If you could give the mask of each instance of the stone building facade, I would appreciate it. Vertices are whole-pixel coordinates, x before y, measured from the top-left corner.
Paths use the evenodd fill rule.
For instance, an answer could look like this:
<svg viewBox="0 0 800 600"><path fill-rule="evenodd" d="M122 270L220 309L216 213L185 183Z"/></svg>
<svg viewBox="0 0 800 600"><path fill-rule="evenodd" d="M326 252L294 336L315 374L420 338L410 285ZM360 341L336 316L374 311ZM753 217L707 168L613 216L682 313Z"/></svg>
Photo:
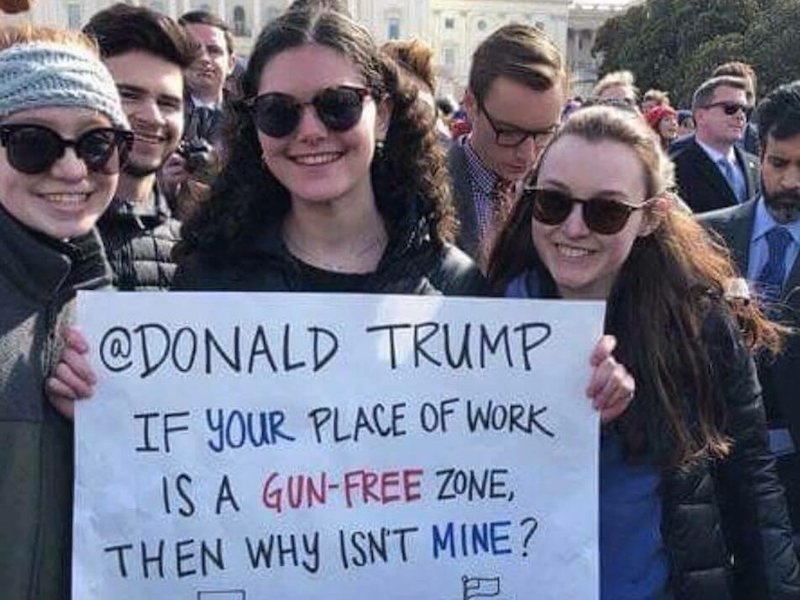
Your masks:
<svg viewBox="0 0 800 600"><path fill-rule="evenodd" d="M599 61L590 55L596 31L605 20L638 0L534 0L347 0L351 13L370 30L379 42L390 39L416 37L428 42L434 49L438 67L440 92L459 98L466 84L471 56L476 46L497 27L510 22L520 22L543 28L565 54L572 79L572 93L585 95L596 78ZM246 55L262 26L273 19L285 9L290 0L128 0L129 3L144 5L175 17L190 10L205 9L224 17L234 32L237 51ZM80 28L94 12L111 4L115 0L37 0L29 13L12 17L4 15L0 18L12 22L29 21L34 23Z"/></svg>

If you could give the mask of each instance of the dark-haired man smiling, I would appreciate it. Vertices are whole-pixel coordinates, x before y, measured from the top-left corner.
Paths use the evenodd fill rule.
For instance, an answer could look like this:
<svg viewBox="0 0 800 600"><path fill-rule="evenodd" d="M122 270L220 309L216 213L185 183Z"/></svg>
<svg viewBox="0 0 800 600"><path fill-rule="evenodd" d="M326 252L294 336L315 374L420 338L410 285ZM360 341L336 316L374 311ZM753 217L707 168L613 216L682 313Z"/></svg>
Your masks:
<svg viewBox="0 0 800 600"><path fill-rule="evenodd" d="M180 142L183 129L183 69L190 65L197 50L178 24L167 16L143 7L118 4L95 14L83 30L98 41L104 62L114 78L135 137L129 160L122 173L114 201L98 224L114 274L114 285L120 290L164 290L169 287L175 268L170 253L179 236L179 222L172 218L164 196L158 188L156 174Z"/></svg>

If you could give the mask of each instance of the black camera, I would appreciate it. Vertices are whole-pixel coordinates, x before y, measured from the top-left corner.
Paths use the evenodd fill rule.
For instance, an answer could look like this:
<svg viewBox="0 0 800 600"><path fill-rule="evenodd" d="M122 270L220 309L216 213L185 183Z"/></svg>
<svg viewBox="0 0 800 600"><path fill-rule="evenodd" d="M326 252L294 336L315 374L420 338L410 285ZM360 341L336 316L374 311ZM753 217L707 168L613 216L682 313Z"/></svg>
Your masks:
<svg viewBox="0 0 800 600"><path fill-rule="evenodd" d="M181 143L178 152L185 160L184 168L190 173L194 173L205 169L214 162L214 150L211 144L205 139L197 137L190 139L184 139Z"/></svg>
<svg viewBox="0 0 800 600"><path fill-rule="evenodd" d="M189 113L182 142L177 152L185 159L184 167L193 179L210 183L217 173L219 165L218 151L214 148L213 141L219 139L222 120L222 111L205 107L197 107Z"/></svg>

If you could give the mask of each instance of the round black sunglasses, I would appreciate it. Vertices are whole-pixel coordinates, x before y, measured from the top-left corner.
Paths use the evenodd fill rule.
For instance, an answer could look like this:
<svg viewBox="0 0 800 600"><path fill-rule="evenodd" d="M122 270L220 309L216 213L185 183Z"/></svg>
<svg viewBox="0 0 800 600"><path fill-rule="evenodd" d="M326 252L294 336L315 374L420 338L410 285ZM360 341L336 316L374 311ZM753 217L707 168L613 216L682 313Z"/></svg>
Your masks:
<svg viewBox="0 0 800 600"><path fill-rule="evenodd" d="M523 190L521 199L532 202L533 217L543 224L552 226L561 224L569 217L576 202L582 205L582 217L587 227L594 232L605 235L614 235L623 229L632 213L647 206L656 199L650 199L638 204L634 204L615 199L603 198L579 199L557 190L530 187Z"/></svg>
<svg viewBox="0 0 800 600"><path fill-rule="evenodd" d="M20 123L0 125L0 145L6 148L7 159L10 165L19 172L32 175L48 171L64 154L67 148L73 148L76 154L86 165L90 171L111 174L117 173L125 161L133 141L132 132L110 128L96 128L86 131L75 140L68 140L52 129L41 125Z"/></svg>
<svg viewBox="0 0 800 600"><path fill-rule="evenodd" d="M344 85L322 89L308 102L301 102L289 95L276 92L270 92L258 96L249 102L255 125L263 133L271 137L280 138L288 136L298 127L302 118L302 113L305 106L313 106L318 117L328 129L339 132L347 131L357 124L362 115L364 99L370 95L370 90L360 87Z"/></svg>

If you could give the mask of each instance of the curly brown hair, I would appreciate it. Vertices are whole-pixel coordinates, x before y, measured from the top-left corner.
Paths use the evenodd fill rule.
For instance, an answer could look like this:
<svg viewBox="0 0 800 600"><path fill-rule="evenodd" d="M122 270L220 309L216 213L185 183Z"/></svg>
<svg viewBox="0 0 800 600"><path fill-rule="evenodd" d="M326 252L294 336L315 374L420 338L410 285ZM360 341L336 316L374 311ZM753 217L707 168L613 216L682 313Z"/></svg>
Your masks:
<svg viewBox="0 0 800 600"><path fill-rule="evenodd" d="M665 213L649 217L661 219L651 235L638 238L620 271L608 299L605 330L617 337L619 344L614 355L633 373L640 394L618 423L625 434L626 448L632 456L650 452L662 465L683 466L706 458L727 456L731 444L724 434L726 413L717 398L712 375L714 368L701 333L710 312L734 317L749 349L779 350L784 330L764 317L756 303L728 303L725 299L726 284L739 275L728 251L671 198ZM644 168L646 197L669 196L673 183L673 167L640 116L609 107L594 107L576 111L551 140L550 149L564 136L577 136L590 144L609 139L633 148ZM487 274L495 290L502 293L513 279L525 272L534 270L549 287L555 288L552 278L537 254L531 236L532 202L523 199L517 203L494 247ZM547 160L546 148L539 164Z"/></svg>
<svg viewBox="0 0 800 600"><path fill-rule="evenodd" d="M390 236L396 233L398 224L404 216L413 211L425 217L429 235L436 244L450 241L454 236L455 222L443 154L420 106L415 101L417 92L399 76L394 62L383 55L368 32L345 15L335 11L315 9L299 10L288 11L265 27L255 45L242 80L243 100L231 106L232 116L227 133L227 161L213 187L209 201L183 228L183 241L176 250L179 258L196 251L207 250L219 260L234 260L269 221L284 218L290 209L290 193L272 174L264 164L255 126L248 105L248 100L256 96L261 72L269 61L283 51L309 44L316 44L332 49L346 57L355 65L371 94L376 99L386 98L391 103L392 111L383 151L377 152L371 166L371 176L377 207L384 219Z"/></svg>

